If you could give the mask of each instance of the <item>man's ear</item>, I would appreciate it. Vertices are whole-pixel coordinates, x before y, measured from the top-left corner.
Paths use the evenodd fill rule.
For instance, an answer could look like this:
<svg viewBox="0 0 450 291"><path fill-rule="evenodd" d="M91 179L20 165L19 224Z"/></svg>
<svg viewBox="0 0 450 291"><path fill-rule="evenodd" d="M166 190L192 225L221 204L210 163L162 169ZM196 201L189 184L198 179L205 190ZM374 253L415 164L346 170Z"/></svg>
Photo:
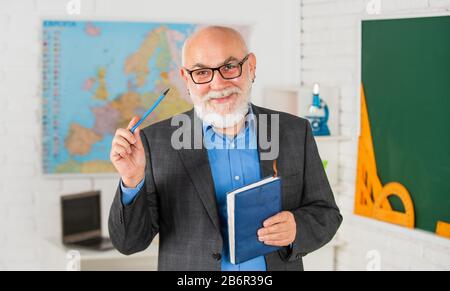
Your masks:
<svg viewBox="0 0 450 291"><path fill-rule="evenodd" d="M254 79L256 75L256 66L257 62L256 57L254 53L250 53L249 56L248 60L249 64L250 72L252 79Z"/></svg>
<svg viewBox="0 0 450 291"><path fill-rule="evenodd" d="M189 76L185 70L186 69L180 68L180 75L181 77L185 83L185 84L187 88L188 78Z"/></svg>
<svg viewBox="0 0 450 291"><path fill-rule="evenodd" d="M189 88L188 84L188 81L190 77L188 73L187 73L185 69L181 68L180 69L180 75L184 83L188 93L189 96L190 94Z"/></svg>

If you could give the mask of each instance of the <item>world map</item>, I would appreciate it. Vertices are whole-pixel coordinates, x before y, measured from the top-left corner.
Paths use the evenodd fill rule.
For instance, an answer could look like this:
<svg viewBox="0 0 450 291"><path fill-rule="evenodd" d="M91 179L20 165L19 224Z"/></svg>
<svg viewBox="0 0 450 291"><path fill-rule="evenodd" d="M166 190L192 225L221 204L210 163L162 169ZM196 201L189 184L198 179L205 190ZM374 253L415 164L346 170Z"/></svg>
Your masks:
<svg viewBox="0 0 450 291"><path fill-rule="evenodd" d="M117 128L126 128L133 116L142 116L165 89L170 88L169 94L141 126L141 128L193 108L179 73L182 46L186 38L197 29L199 25L187 24L121 22L52 21L47 20L43 22L43 109L43 174L75 174L114 173L115 169L109 159L109 154L113 137Z"/></svg>

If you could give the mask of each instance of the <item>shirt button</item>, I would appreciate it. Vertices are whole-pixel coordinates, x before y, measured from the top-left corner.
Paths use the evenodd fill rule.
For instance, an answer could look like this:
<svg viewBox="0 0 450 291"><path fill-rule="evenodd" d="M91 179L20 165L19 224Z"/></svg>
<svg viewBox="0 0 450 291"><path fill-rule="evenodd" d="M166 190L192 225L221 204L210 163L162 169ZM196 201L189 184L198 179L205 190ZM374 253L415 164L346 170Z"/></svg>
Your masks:
<svg viewBox="0 0 450 291"><path fill-rule="evenodd" d="M241 180L240 179L240 176L236 176L233 178L237 181Z"/></svg>

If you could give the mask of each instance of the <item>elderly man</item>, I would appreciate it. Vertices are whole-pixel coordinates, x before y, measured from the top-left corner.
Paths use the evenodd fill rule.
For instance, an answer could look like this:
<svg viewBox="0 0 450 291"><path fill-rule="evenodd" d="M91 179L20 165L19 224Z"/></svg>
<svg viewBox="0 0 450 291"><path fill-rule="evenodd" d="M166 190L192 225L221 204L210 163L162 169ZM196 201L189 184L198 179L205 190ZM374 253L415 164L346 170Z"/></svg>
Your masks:
<svg viewBox="0 0 450 291"><path fill-rule="evenodd" d="M254 54L249 52L241 35L231 28L214 26L201 29L188 38L183 47L181 75L194 104L194 109L185 113L191 125L200 123L201 148L179 148L173 145L173 135L180 126L173 126L176 116L143 129L137 129L133 134L128 130L138 121L136 117L131 120L128 129L118 129L113 141L110 158L122 178L110 211L109 226L111 238L116 248L125 255L145 250L159 232L159 270L303 270L302 257L326 244L333 238L342 220L321 162L309 123L305 120L285 113L277 112L255 106L250 103L251 87L255 79L256 59ZM226 192L254 182L273 174L273 161L261 158L264 151L259 141L262 133L255 125L267 121L263 116L277 116L269 121L265 132L274 132L280 149L276 151L277 171L282 179L282 211L264 221L256 235L263 244L280 247L279 250L236 265L230 263L228 239Z"/></svg>

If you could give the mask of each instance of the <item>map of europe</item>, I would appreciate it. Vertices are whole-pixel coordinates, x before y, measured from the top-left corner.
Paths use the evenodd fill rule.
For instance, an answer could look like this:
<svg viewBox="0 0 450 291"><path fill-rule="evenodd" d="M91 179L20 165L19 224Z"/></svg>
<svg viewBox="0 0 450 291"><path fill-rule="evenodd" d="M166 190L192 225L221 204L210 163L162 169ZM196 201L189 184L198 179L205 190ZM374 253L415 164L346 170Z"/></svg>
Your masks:
<svg viewBox="0 0 450 291"><path fill-rule="evenodd" d="M141 128L193 108L179 74L182 46L187 36L199 28L195 24L187 24L116 22L56 21L45 20L43 24L43 113L42 117L43 129L43 174L80 174L113 173L115 169L109 159L109 153L113 137L117 128L126 128L132 116L142 116L165 89L170 88L170 92L163 101L141 126Z"/></svg>

